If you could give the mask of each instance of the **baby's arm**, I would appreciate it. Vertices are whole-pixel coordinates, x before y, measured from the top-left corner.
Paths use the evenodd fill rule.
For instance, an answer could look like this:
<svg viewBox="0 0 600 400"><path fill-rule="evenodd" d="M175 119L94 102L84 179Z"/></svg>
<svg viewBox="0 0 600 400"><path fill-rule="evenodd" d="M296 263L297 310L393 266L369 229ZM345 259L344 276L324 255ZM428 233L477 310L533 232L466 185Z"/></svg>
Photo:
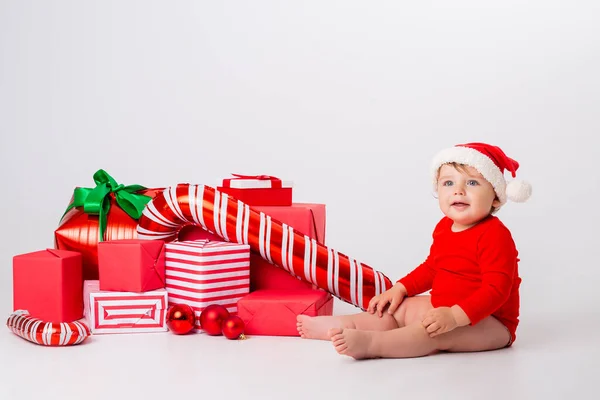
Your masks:
<svg viewBox="0 0 600 400"><path fill-rule="evenodd" d="M431 289L435 272L433 260L434 247L435 243L435 235L444 220L442 219L437 225L433 233L434 241L430 248L430 252L426 260L407 275L397 281L393 287L380 295L373 297L370 302L367 311L371 313L376 313L381 317L384 309L389 303L388 313L393 314L401 304L405 296L413 296L427 291Z"/></svg>
<svg viewBox="0 0 600 400"><path fill-rule="evenodd" d="M433 257L431 251L426 260L412 271L402 278L397 281L398 283L402 283L406 289L406 294L409 296L414 296L418 294L423 293L431 289L435 272L432 259Z"/></svg>
<svg viewBox="0 0 600 400"><path fill-rule="evenodd" d="M429 291L432 287L433 280L436 273L434 266L434 258L436 243L435 239L437 234L445 229L449 220L446 218L442 218L437 224L432 234L433 243L431 244L429 254L425 261L408 274L396 282L402 283L406 290L407 296L414 296Z"/></svg>
<svg viewBox="0 0 600 400"><path fill-rule="evenodd" d="M405 296L412 296L426 291L431 289L434 274L431 252L427 260L403 278L397 281L394 286L378 296L374 296L370 301L367 310L372 314L377 313L380 318L383 314L383 310L387 307L388 313L393 314L401 304Z"/></svg>
<svg viewBox="0 0 600 400"><path fill-rule="evenodd" d="M432 309L426 314L422 322L422 323L431 338L450 331L458 327L465 326L470 324L470 320L468 316L460 306L455 305L451 307L440 307Z"/></svg>
<svg viewBox="0 0 600 400"><path fill-rule="evenodd" d="M406 289L402 283L398 282L394 284L394 286L383 293L372 298L369 303L367 311L372 314L376 312L379 317L382 317L384 308L389 304L388 311L389 314L393 314L402 302L406 294Z"/></svg>

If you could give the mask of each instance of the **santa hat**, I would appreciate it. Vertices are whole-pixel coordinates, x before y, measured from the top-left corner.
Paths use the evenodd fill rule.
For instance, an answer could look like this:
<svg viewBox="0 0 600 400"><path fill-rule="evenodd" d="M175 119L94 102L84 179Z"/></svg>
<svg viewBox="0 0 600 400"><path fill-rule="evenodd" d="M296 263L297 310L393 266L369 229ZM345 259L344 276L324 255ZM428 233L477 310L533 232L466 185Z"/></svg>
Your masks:
<svg viewBox="0 0 600 400"><path fill-rule="evenodd" d="M527 182L514 179L507 183L504 177L504 170L508 170L512 175L516 179L516 172L519 167L519 163L513 159L509 158L499 147L483 143L466 143L440 151L434 158L431 165L431 172L434 183L436 183L439 169L443 164L455 162L453 163L463 164L475 168L493 187L501 204L505 204L508 199L515 202L525 202L530 197L532 190L531 185Z"/></svg>

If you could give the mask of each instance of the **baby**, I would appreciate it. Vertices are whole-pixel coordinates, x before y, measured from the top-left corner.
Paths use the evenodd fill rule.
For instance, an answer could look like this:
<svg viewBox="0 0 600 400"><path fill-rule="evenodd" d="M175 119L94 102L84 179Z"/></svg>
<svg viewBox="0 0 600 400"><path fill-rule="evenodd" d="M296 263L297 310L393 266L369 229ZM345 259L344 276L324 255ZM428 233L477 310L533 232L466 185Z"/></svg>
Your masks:
<svg viewBox="0 0 600 400"><path fill-rule="evenodd" d="M300 315L297 320L298 330L302 338L330 340L338 353L358 359L369 358L400 358L426 356L440 351L461 352L485 351L508 347L514 343L519 319L519 289L521 281L518 271L518 253L509 229L494 215L507 200L525 202L531 194L531 186L525 182L514 180L507 184L503 174L506 168L515 179L519 164L508 156L498 147L483 143L467 143L443 150L434 157L431 172L441 211L445 214L433 231L433 240L428 258L411 272L396 282L392 288L371 299L366 312L352 315L311 317ZM430 294L417 296L430 290Z"/></svg>

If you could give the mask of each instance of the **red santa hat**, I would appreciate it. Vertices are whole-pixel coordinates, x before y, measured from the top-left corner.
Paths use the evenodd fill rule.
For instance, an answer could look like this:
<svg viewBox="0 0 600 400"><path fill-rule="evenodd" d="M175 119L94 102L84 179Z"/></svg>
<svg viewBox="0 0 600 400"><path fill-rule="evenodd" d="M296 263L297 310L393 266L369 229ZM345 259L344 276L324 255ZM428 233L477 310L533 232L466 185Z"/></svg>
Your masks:
<svg viewBox="0 0 600 400"><path fill-rule="evenodd" d="M519 167L519 163L513 159L508 157L499 147L483 143L466 143L440 151L434 158L431 165L431 170L434 183L437 183L438 170L444 164L452 162L469 166L475 168L493 187L501 204L505 204L508 199L515 202L525 202L530 197L532 190L531 185L527 182L514 179L507 183L504 177L504 170L508 170L511 174L513 178L516 178L516 172Z"/></svg>

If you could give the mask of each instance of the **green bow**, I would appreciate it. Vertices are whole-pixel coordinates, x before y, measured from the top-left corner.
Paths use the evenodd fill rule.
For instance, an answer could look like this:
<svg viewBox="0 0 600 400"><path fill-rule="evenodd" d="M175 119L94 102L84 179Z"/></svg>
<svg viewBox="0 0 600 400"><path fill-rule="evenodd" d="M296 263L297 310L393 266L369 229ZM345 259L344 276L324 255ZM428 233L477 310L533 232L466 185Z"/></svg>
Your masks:
<svg viewBox="0 0 600 400"><path fill-rule="evenodd" d="M77 188L74 190L73 201L66 210L62 217L74 207L83 207L83 211L87 214L92 215L99 215L99 242L103 240L107 222L107 217L110 207L110 193L114 193L118 205L122 209L131 217L136 220L140 218L146 205L152 198L149 196L134 193L147 188L140 185L132 185L126 186L119 184L104 170L100 169L95 173L93 177L96 184L96 188Z"/></svg>

